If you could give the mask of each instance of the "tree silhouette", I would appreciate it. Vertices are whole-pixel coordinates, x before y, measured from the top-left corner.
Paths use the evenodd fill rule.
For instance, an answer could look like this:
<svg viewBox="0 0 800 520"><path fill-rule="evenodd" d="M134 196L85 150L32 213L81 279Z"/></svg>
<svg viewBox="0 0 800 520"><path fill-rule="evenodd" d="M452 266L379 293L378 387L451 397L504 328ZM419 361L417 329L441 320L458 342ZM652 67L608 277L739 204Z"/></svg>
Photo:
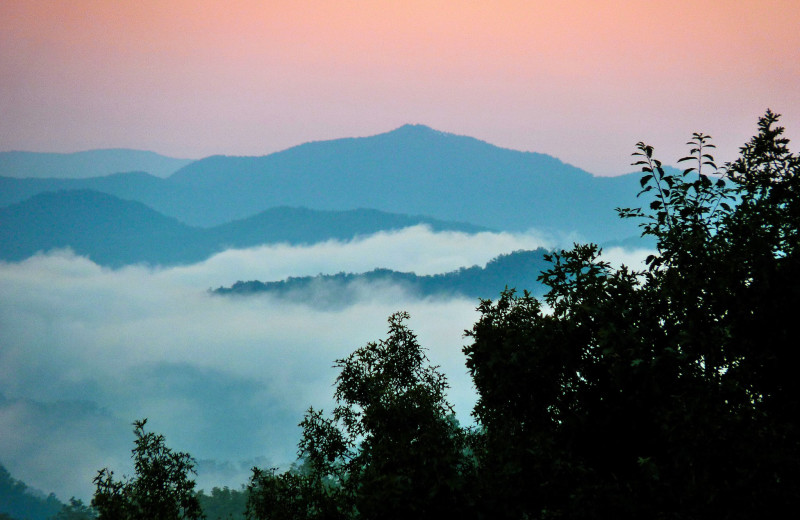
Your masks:
<svg viewBox="0 0 800 520"><path fill-rule="evenodd" d="M194 460L189 454L182 452L174 452L166 446L164 436L144 431L146 419L134 421L135 446L132 452L134 461L135 477L119 481L113 479L113 472L105 468L99 471L94 480L96 488L92 503L101 520L170 520L199 519L203 517L197 497L194 491L195 482L188 477L194 473Z"/></svg>
<svg viewBox="0 0 800 520"><path fill-rule="evenodd" d="M467 437L456 421L445 395L448 384L438 368L430 365L414 334L405 324L409 314L400 312L389 317L389 335L387 339L370 343L335 363L339 369L334 396L338 404L331 417L311 408L302 422L303 437L299 445L299 453L306 463L300 472L279 474L255 470L251 480L249 512L251 518L328 518L357 516L367 518L440 518L466 509L465 481L471 462L465 450Z"/></svg>
<svg viewBox="0 0 800 520"><path fill-rule="evenodd" d="M468 335L473 342L464 349L480 397L474 413L484 431L484 448L480 453L484 506L498 517L571 518L746 518L775 516L787 506L795 510L800 499L799 379L795 373L800 356L795 310L800 307L800 160L789 152L776 115L769 111L759 121L759 133L741 149L741 158L719 170L713 161L708 135L694 134L686 160L694 165L677 175L665 170L649 145L637 144L636 163L643 168L642 193L648 209L620 209L622 217L642 219L643 234L656 238L658 252L647 259L647 270L614 269L600 258L597 245L579 245L551 256L553 264L540 278L549 290L542 303L528 295L505 291L497 302L482 301L480 318Z"/></svg>

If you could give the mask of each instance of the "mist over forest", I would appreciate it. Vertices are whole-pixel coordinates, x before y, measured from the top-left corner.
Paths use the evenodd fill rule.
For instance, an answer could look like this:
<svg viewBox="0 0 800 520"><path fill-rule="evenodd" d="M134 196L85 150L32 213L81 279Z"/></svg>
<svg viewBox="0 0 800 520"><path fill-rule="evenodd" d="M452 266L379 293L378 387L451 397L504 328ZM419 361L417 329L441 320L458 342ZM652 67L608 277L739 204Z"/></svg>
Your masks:
<svg viewBox="0 0 800 520"><path fill-rule="evenodd" d="M126 447L132 418L143 417L199 460L198 485L238 487L247 480L251 466L285 465L294 461L299 420L309 403L329 404L333 360L382 335L386 317L402 309L411 313L413 327L452 382L451 397L461 420L468 424L475 396L462 359L463 333L474 321L479 297L495 299L507 284L541 294L536 278L543 263L541 255L555 246L568 246L571 230L489 230L479 225L416 217L378 211L271 208L265 203L259 216L210 228L192 227L137 202L119 198L137 196L118 174L71 181L76 168L92 157L107 168L153 156L120 153L108 166L114 151L76 156L2 154L6 186L39 186L1 208L4 262L0 264L0 338L4 347L0 353L0 428L5 434L0 461L16 477L39 489L55 492L61 499L92 496L92 477L101 466L130 468ZM453 145L460 153L497 155L498 149L472 139L450 137L424 128L408 127L375 140L340 141L299 148L289 154L331 155L355 144L372 156L399 145L427 165L428 175L415 189L431 190L437 181L431 174L452 175L431 165L446 165ZM215 298L209 290L249 280L283 284L339 274L348 274L333 287L313 282L280 294L262 293L246 298ZM607 253L615 262L641 263L649 249L643 245L638 252L612 246ZM364 278L377 269L404 274L405 278ZM51 175L56 160L63 161L63 176ZM526 156L503 150L501 154L525 163ZM163 158L161 167L187 167ZM440 157L433 143L449 143ZM187 170L180 175L184 184L195 178ZM116 186L111 193L86 188ZM86 170L93 175L104 167L96 164ZM508 264L498 272L498 256ZM197 171L213 172L202 162ZM547 163L564 169L557 160ZM313 196L305 204L313 209Z"/></svg>
<svg viewBox="0 0 800 520"><path fill-rule="evenodd" d="M0 459L2 484L15 505L34 497L30 510L92 515L90 500L101 516L140 495L132 490L142 466L136 457L171 453L155 448L167 438L204 494L190 494L191 508L215 508L227 500L257 519L298 507L320 514L376 516L395 495L382 471L396 463L416 475L397 484L415 500L392 502L397 512L425 504L427 515L457 507L465 514L505 507L507 516L539 506L536 500L490 476L534 482L542 464L567 469L580 498L558 507L582 513L598 489L605 490L603 506L610 512L629 485L656 491L661 471L681 473L668 456L689 430L674 431L665 420L681 408L689 425L711 408L710 429L751 421L765 437L775 436L776 461L793 440L780 423L794 405L792 388L770 389L777 411L757 414L762 398L748 393L763 370L783 384L785 365L766 360L752 372L739 369L752 354L750 332L736 329L741 320L753 320L758 330L773 330L760 317L686 313L699 302L727 309L730 289L779 306L780 300L751 290L755 277L729 273L730 256L754 254L761 263L777 262L771 273L793 272L794 237L781 219L793 200L772 201L772 183L794 182L797 163L771 129L778 117L767 111L751 149L773 142L783 177L750 180L751 167L744 159L730 166L736 188L729 188L712 161L704 134L695 134L689 158L699 165L681 172L661 165L642 142L635 152L644 171L629 202L644 194L655 216L634 208L617 210L627 225L606 228L593 212L631 191L630 179L621 179L609 201L590 192L595 180L553 159L531 163L533 184L518 187L540 201L520 213L534 220L540 209L544 225L520 230L478 211L485 199L465 195L457 212L411 216L400 207L331 209L312 196L304 207L265 206L249 217L202 227L159 212L138 199L80 186L72 190L36 179L31 197L0 207L0 292ZM252 188L280 181L268 158L196 161L165 177L212 195L225 186L222 178L232 174ZM498 150L488 144L417 128L406 128L357 142L362 161L371 162L373 147L414 146L424 137L496 156ZM715 358L704 350L706 333L721 338L743 333L745 353ZM354 143L345 139L289 150L294 165L305 150L311 164ZM581 421L593 421L620 459L605 460ZM453 171L433 168L415 189L435 193ZM603 484L591 468L607 464L631 483ZM740 238L774 231L775 251ZM643 416L662 443L634 433ZM717 488L717 478L704 476L690 494ZM600 227L605 248L579 241ZM211 200L202 198L181 217L190 220ZM658 500L631 503L642 511L663 507ZM689 330L674 345L673 319ZM651 401L666 411L655 415L638 408ZM674 385L681 388L680 403L661 391ZM509 189L523 168L496 182ZM647 240L629 235L635 218ZM740 449L735 435L719 451ZM732 413L729 395L746 400ZM341 176L360 160L349 155ZM327 190L327 180L303 191ZM227 204L245 196L240 185ZM132 420L137 448L129 450ZM774 196L791 198L793 186ZM554 455L543 448L563 442ZM109 468L126 479L117 485ZM716 265L716 250L728 261ZM738 280L729 290L725 276ZM570 218L552 220L561 210Z"/></svg>
<svg viewBox="0 0 800 520"><path fill-rule="evenodd" d="M237 489L249 479L251 467L287 466L295 460L299 421L309 404L324 407L331 404L330 388L335 378L332 361L385 334L386 317L401 309L411 313L411 323L435 363L441 365L453 388L448 392L460 419L468 425L475 395L462 359L463 333L476 319L477 298L460 295L425 295L390 281L367 282L357 279L346 283L348 300L322 306L318 302L330 300L326 287L305 286L298 298L262 293L245 298L216 297L207 289L219 284L232 285L237 279L284 280L291 276L367 272L377 266L431 277L469 266L485 266L497 255L552 245L531 234L434 232L424 227L414 227L347 242L332 241L308 246L283 245L227 251L201 263L165 269L135 265L111 270L66 250L37 255L21 262L0 264L0 337L4 346L0 358L0 430L5 431L0 460L13 476L64 501L73 495L87 501L94 490L91 480L99 468L109 466L130 474L130 418L148 416L151 426L198 459L198 487L208 490L215 486ZM609 258L616 263L640 264L650 250L629 253L620 248L609 250ZM496 298L500 291L483 293L485 298Z"/></svg>
<svg viewBox="0 0 800 520"><path fill-rule="evenodd" d="M126 467L130 417L149 416L152 424L202 460L217 460L224 484L236 487L245 481L253 459L264 456L274 465L294 461L296 425L309 402L328 402L332 360L383 333L386 316L402 308L412 313L419 333L429 342L433 357L451 372L460 412L467 420L473 398L460 355L462 333L474 319L475 300L464 298L429 299L412 296L389 283L354 287L355 300L346 306L324 309L267 295L243 300L212 297L207 288L244 277L277 280L290 276L365 270L381 265L400 270L434 273L487 262L492 255L541 245L535 237L490 234L477 236L435 233L420 227L348 243L329 242L305 247L282 246L227 252L200 264L162 269L134 266L112 270L65 251L36 256L22 262L0 264L0 283L4 297L0 307L2 330L3 430L8 432L0 459L17 477L61 496L90 496L92 474L103 465ZM219 483L201 467L200 482ZM44 472L34 461L52 459ZM225 463L232 463L237 470L230 476ZM231 443L218 442L220 437L230 437ZM314 303L313 291L304 297Z"/></svg>
<svg viewBox="0 0 800 520"><path fill-rule="evenodd" d="M800 1L524 2L282 0L117 2L105 0L0 0L0 520L438 520L779 519L800 508L800 337L796 309L800 307Z"/></svg>

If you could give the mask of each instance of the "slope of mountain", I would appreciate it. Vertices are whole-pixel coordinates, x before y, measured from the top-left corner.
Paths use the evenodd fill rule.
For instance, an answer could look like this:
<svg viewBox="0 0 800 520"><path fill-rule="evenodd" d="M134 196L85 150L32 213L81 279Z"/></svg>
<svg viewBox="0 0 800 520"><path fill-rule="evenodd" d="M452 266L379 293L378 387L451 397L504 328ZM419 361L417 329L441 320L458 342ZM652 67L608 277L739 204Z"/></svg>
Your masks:
<svg viewBox="0 0 800 520"><path fill-rule="evenodd" d="M6 205L20 202L40 193L68 190L90 190L103 192L123 198L142 202L150 197L150 194L168 190L169 182L144 172L125 172L105 176L85 178L24 178L0 177L0 205Z"/></svg>
<svg viewBox="0 0 800 520"><path fill-rule="evenodd" d="M108 194L86 190L41 193L24 202L0 209L0 258L13 261L21 260L41 251L70 247L77 253L87 255L101 265L119 265L141 262L165 264L178 262L194 253L192 244L196 244L200 235L197 230L154 211L139 202L122 200Z"/></svg>
<svg viewBox="0 0 800 520"><path fill-rule="evenodd" d="M47 495L38 490L29 487L22 481L13 478L6 468L0 463L0 519L4 514L12 518L36 520L43 520L51 518L60 511L63 505L53 494ZM0 393L0 403L4 399Z"/></svg>
<svg viewBox="0 0 800 520"><path fill-rule="evenodd" d="M21 202L39 193L69 190L90 190L109 194L122 199L138 201L164 214L185 222L181 215L183 206L190 208L201 203L205 195L192 188L178 185L166 179L159 178L144 172L125 172L99 177L72 179L23 179L0 177L0 207Z"/></svg>
<svg viewBox="0 0 800 520"><path fill-rule="evenodd" d="M362 289L367 283L371 287L382 284L398 286L416 297L445 297L460 296L470 298L496 298L503 287L516 288L520 291L527 290L537 296L543 295L544 288L537 278L541 271L552 266L542 258L548 251L541 249L530 251L519 251L499 256L487 263L485 267L474 266L442 274L419 276L413 273L399 272L386 269L379 269L359 274L345 273L290 278L273 282L250 281L246 282L240 281L229 287L220 287L212 292L219 295L246 295L267 294L322 307L338 307L363 300Z"/></svg>
<svg viewBox="0 0 800 520"><path fill-rule="evenodd" d="M169 180L207 192L214 191L219 202L204 209L208 219L227 220L265 206L284 205L304 205L319 209L345 209L367 207L388 211L429 215L436 218L473 223L503 230L524 230L534 227L559 233L577 232L598 241L636 234L635 227L617 219L613 208L629 201L636 193L638 175L612 179L596 177L547 155L503 149L472 138L443 133L418 125L407 125L391 132L371 137L309 143L264 157L210 157L191 164L175 173Z"/></svg>
<svg viewBox="0 0 800 520"><path fill-rule="evenodd" d="M166 265L196 262L231 247L243 248L278 242L309 243L331 239L350 239L359 235L425 224L437 230L476 232L486 229L467 224L450 223L424 217L392 214L371 210L356 210L341 212L317 211L300 208L274 208L249 218L212 228L191 227L171 217L164 216L139 202L123 200L108 194L89 190L73 190L41 193L23 202L0 209L0 260L18 261L42 251L68 247L79 254L88 256L98 264L115 267L135 263Z"/></svg>
<svg viewBox="0 0 800 520"><path fill-rule="evenodd" d="M361 209L342 211L323 211L292 207L277 207L262 212L249 218L235 221L208 229L208 234L216 243L231 247L241 248L266 243L287 242L291 244L308 244L332 239L347 240L359 235L367 235L386 230L396 230L420 224L428 225L433 231L459 231L467 233L478 233L489 229L469 224L443 221L423 216L414 216L390 213L368 209Z"/></svg>
<svg viewBox="0 0 800 520"><path fill-rule="evenodd" d="M75 178L98 177L120 172L137 171L145 171L157 177L167 177L193 160L167 157L153 152L127 149L104 149L70 153L43 153L18 151L0 152L0 176L16 178Z"/></svg>
<svg viewBox="0 0 800 520"><path fill-rule="evenodd" d="M500 148L473 138L442 133L420 125L408 125L380 135L309 143L263 157L235 157L215 156L190 163L165 180L141 174L131 174L75 180L55 179L0 179L0 205L12 204L39 192L61 189L91 189L142 202L154 209L190 225L210 227L254 215L262 210L282 206L306 207L318 210L347 210L369 208L395 213L427 215L445 221L467 222L500 230L525 230L532 228L599 242L639 235L635 223L618 220L614 207L634 204L639 176L634 174L613 178L597 177L546 155Z"/></svg>

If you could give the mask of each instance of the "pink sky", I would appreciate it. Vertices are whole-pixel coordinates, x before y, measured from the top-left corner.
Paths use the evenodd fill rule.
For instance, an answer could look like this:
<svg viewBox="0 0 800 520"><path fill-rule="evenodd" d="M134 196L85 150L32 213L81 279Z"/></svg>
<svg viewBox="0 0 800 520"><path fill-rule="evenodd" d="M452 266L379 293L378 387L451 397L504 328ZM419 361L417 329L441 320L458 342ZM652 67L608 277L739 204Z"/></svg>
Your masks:
<svg viewBox="0 0 800 520"><path fill-rule="evenodd" d="M678 158L693 130L713 135L720 160L732 159L738 147L754 133L756 120L769 107L782 114L789 138L800 135L800 2L793 0L679 2L675 1L577 1L257 0L229 1L179 0L1 0L0 5L0 150L67 151L114 147L146 149L173 156L195 158L213 154L262 155L307 141L381 133L406 123L422 123L447 132L470 135L501 146L550 154L597 174L630 172L630 155L637 140L652 143L667 164Z"/></svg>

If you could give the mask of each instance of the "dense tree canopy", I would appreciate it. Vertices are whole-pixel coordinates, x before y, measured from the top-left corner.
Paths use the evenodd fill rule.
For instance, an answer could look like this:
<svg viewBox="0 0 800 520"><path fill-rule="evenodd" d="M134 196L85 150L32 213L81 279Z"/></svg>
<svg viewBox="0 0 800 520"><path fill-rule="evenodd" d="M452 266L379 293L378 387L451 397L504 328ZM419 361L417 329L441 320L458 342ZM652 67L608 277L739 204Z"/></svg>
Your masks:
<svg viewBox="0 0 800 520"><path fill-rule="evenodd" d="M135 477L122 480L115 480L112 472L106 468L99 471L95 478L96 490L92 503L98 514L99 520L195 520L203 517L197 496L194 490L195 482L189 477L194 471L194 460L189 454L182 452L174 452L166 445L164 436L143 430L147 419L134 421L135 446L132 452L134 461Z"/></svg>
<svg viewBox="0 0 800 520"><path fill-rule="evenodd" d="M72 497L69 502L69 504L64 504L61 509L51 520L92 520L96 518L95 512L91 507L84 504L82 500Z"/></svg>
<svg viewBox="0 0 800 520"><path fill-rule="evenodd" d="M243 485L241 490L231 489L227 487L213 487L210 493L205 493L202 489L198 492L197 497L202 511L207 520L235 520L244 519L244 515L247 501L247 494Z"/></svg>
<svg viewBox="0 0 800 520"><path fill-rule="evenodd" d="M643 232L656 238L659 252L648 259L649 270L612 269L590 244L552 255L553 265L541 277L550 290L543 304L529 296L506 291L497 302L482 302L480 320L468 334L474 342L464 349L480 398L474 413L484 430L486 448L481 454L481 481L486 505L508 517L569 518L747 518L765 516L800 500L800 437L798 433L798 327L792 316L800 306L800 261L798 235L800 227L800 160L789 152L775 113L768 112L759 122L759 134L741 149L741 157L720 172L713 161L707 136L696 133L690 143L693 166L677 176L666 173L648 145L638 144L637 163L643 167L642 194L649 199L649 210L621 210L622 216L643 219Z"/></svg>
<svg viewBox="0 0 800 520"><path fill-rule="evenodd" d="M330 417L311 408L302 423L303 437L299 446L299 454L306 462L299 471L280 474L256 470L251 481L249 515L254 518L441 518L465 510L468 503L465 486L472 465L466 449L467 434L458 425L445 395L447 381L437 368L430 365L414 334L405 324L407 313L397 313L389 318L389 338L362 347L335 364L341 370L336 382L335 398L338 404Z"/></svg>

